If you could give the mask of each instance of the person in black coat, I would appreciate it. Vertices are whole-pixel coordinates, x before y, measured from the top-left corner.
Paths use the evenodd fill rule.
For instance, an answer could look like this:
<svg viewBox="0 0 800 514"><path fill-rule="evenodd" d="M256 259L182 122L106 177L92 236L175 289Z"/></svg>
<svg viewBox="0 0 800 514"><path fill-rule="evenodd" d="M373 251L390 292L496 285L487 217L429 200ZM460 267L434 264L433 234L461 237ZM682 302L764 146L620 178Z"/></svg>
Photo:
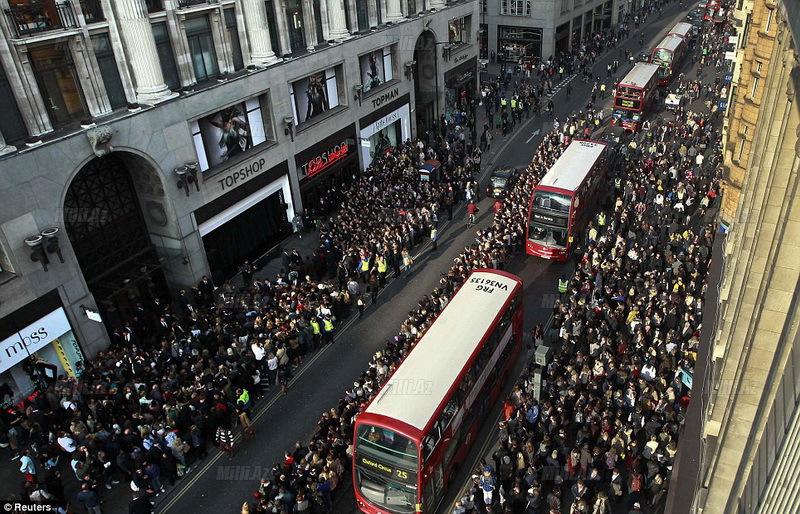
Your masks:
<svg viewBox="0 0 800 514"><path fill-rule="evenodd" d="M133 493L133 499L129 502L128 509L128 514L151 514L153 511L153 506L150 498L150 494L144 491L137 491Z"/></svg>

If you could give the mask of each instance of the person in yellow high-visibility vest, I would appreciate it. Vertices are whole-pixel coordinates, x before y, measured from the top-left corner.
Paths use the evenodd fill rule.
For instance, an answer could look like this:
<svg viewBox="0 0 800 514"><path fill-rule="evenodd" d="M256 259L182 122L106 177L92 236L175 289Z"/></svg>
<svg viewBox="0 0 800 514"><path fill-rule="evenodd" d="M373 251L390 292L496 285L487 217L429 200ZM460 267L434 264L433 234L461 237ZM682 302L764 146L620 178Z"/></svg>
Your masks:
<svg viewBox="0 0 800 514"><path fill-rule="evenodd" d="M432 249L434 252L437 248L438 235L438 231L436 227L432 227L430 236L432 243Z"/></svg>
<svg viewBox="0 0 800 514"><path fill-rule="evenodd" d="M314 349L318 348L321 342L321 326L317 318L315 317L309 323L311 327L312 333L312 337L313 345Z"/></svg>
<svg viewBox="0 0 800 514"><path fill-rule="evenodd" d="M359 271L361 275L362 280L365 285L368 281L370 267L369 266L369 256L366 255L362 257L359 266Z"/></svg>
<svg viewBox="0 0 800 514"><path fill-rule="evenodd" d="M568 281L565 276L562 273L561 277L558 282L558 291L560 295L563 295L567 293L568 289Z"/></svg>
<svg viewBox="0 0 800 514"><path fill-rule="evenodd" d="M326 343L330 344L334 342L334 337L335 327L330 314L328 314L323 318L322 323L322 330L323 338Z"/></svg>
<svg viewBox="0 0 800 514"><path fill-rule="evenodd" d="M378 272L379 281L379 285L381 288L385 286L386 282L386 276L388 269L388 265L386 257L383 255L377 255L375 259L375 267Z"/></svg>

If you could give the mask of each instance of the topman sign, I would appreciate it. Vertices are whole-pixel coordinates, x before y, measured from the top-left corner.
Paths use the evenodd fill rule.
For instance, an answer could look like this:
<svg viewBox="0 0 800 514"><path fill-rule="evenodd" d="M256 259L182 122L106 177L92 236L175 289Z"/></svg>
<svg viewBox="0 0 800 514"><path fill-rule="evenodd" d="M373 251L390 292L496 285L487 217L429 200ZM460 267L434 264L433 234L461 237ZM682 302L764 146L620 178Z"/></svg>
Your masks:
<svg viewBox="0 0 800 514"><path fill-rule="evenodd" d="M395 88L384 93L383 93L371 100L373 108L377 108L392 100L393 100L399 96L399 88Z"/></svg>

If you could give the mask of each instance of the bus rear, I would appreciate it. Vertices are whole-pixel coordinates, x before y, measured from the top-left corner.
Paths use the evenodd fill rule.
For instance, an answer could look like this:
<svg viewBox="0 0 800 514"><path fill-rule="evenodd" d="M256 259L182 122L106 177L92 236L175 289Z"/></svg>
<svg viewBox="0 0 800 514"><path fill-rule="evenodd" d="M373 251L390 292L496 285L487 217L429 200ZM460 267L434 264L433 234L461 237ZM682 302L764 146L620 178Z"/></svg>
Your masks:
<svg viewBox="0 0 800 514"><path fill-rule="evenodd" d="M661 42L652 52L651 62L660 66L660 72L658 86L665 86L669 84L673 76L675 71L680 64L680 60L685 42L680 36L668 35Z"/></svg>
<svg viewBox="0 0 800 514"><path fill-rule="evenodd" d="M631 71L623 78L615 89L614 104L614 112L612 116L612 124L633 132L638 131L643 117L649 109L653 97L660 68L656 64L648 63L637 63Z"/></svg>

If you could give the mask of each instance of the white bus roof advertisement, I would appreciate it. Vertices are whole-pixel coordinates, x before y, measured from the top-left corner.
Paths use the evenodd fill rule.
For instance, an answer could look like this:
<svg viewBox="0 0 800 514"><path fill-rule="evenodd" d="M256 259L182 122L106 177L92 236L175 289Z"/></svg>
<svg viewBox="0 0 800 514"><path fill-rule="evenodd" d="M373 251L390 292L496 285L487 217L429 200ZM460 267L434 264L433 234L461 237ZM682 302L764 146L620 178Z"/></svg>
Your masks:
<svg viewBox="0 0 800 514"><path fill-rule="evenodd" d="M580 140L573 140L542 180L538 186L554 187L573 193L583 182L603 153L607 145L603 143Z"/></svg>
<svg viewBox="0 0 800 514"><path fill-rule="evenodd" d="M422 431L436 413L452 385L458 380L473 354L512 294L518 282L511 278L496 273L476 271L466 281L391 377L368 406L365 412L390 417Z"/></svg>

